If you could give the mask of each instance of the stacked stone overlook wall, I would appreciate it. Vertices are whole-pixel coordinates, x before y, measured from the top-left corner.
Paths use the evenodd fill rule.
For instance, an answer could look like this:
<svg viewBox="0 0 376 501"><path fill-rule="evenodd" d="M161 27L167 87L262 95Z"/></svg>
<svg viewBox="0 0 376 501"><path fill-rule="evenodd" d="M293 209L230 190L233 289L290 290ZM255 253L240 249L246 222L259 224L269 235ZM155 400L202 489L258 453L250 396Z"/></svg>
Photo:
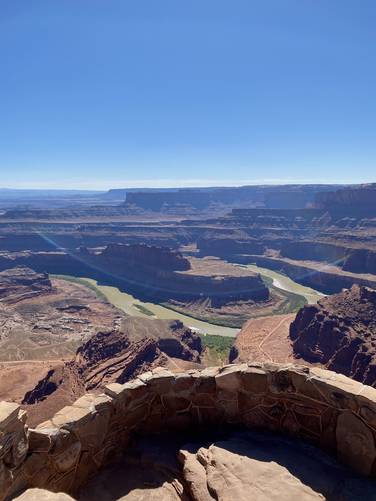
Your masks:
<svg viewBox="0 0 376 501"><path fill-rule="evenodd" d="M63 408L49 421L41 424L35 429L28 429L25 412L16 403L0 402L0 500L6 499L28 487L42 487L74 494L84 483L104 465L121 456L133 435L142 434L219 427L223 425L243 426L247 428L260 428L287 433L314 443L364 475L376 477L376 390L343 376L323 369L264 363L235 365L174 374L164 369L157 369L125 384L110 384L101 395L86 394L70 406Z"/></svg>

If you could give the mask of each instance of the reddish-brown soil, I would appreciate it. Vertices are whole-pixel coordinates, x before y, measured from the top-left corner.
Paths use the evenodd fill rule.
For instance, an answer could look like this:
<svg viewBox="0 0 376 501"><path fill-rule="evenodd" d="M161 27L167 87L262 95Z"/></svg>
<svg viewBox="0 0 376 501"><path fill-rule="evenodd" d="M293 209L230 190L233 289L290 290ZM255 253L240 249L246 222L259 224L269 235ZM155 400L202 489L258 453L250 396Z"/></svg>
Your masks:
<svg viewBox="0 0 376 501"><path fill-rule="evenodd" d="M0 303L0 361L31 360L51 360L65 358L71 358L80 344L94 334L102 330L116 328L125 316L110 304L98 298L94 292L82 285L61 280L53 279L49 290L45 290L41 293L35 292L29 286L29 292L23 292L17 295L13 289L12 302L6 298L8 304Z"/></svg>
<svg viewBox="0 0 376 501"><path fill-rule="evenodd" d="M230 355L230 362L267 361L282 363L292 362L296 363L296 356L294 355L292 342L289 337L290 324L295 319L295 314L289 314L287 315L277 315L253 319L249 320L243 327L237 336Z"/></svg>
<svg viewBox="0 0 376 501"><path fill-rule="evenodd" d="M30 361L8 362L0 362L0 392L1 400L12 401L20 403L24 397L25 393L30 390L30 388L37 384L39 380L43 378L48 370L60 363L57 359L53 361Z"/></svg>

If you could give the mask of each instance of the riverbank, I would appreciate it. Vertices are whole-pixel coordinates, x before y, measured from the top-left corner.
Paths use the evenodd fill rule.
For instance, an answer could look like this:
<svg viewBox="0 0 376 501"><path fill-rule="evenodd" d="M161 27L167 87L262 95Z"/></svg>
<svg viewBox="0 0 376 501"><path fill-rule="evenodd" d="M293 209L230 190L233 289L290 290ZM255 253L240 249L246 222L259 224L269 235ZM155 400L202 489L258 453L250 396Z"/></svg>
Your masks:
<svg viewBox="0 0 376 501"><path fill-rule="evenodd" d="M58 275L57 278L64 279L85 285L94 290L102 297L119 309L131 316L144 317L150 318L153 316L160 319L167 319L171 320L176 319L181 321L188 327L202 335L206 334L220 336L235 337L240 330L237 328L225 327L198 320L190 316L175 311L162 305L141 301L130 294L122 291L115 287L98 284L96 280L84 277L74 277L62 275Z"/></svg>
<svg viewBox="0 0 376 501"><path fill-rule="evenodd" d="M217 336L236 337L242 324L251 318L256 318L276 315L293 313L299 310L304 304L317 302L324 295L315 290L295 282L287 276L270 269L251 264L238 266L247 267L252 271L261 274L271 291L274 301L269 304L251 305L243 305L243 312L240 305L237 309L238 318L226 319L217 314L210 314L198 304L187 308L183 305L158 304L139 300L129 293L120 291L117 287L101 285L94 279L82 277L73 277L60 275L56 277L85 285L96 292L99 298L103 298L130 316L166 319L177 319L193 330L203 335L207 334Z"/></svg>
<svg viewBox="0 0 376 501"><path fill-rule="evenodd" d="M286 315L297 312L306 304L314 304L325 295L317 291L295 282L284 274L265 268L250 264L250 265L234 263L228 263L241 268L245 268L255 273L260 274L265 284L269 288L270 296L268 301L253 302L245 303L238 302L221 308L212 308L205 303L198 302L189 304L180 304L176 302L171 302L164 305L178 312L212 324L236 328L237 327L241 328L248 320L277 315Z"/></svg>
<svg viewBox="0 0 376 501"><path fill-rule="evenodd" d="M258 269L266 269L275 271L278 275L287 276L295 283L297 283L325 294L332 294L340 292L344 288L349 289L354 284L362 285L376 289L376 275L368 274L354 273L343 270L337 266L323 262L307 261L300 261L282 257L274 257L255 255L237 255L237 263L248 266L256 265Z"/></svg>
<svg viewBox="0 0 376 501"><path fill-rule="evenodd" d="M308 304L315 304L321 298L326 295L314 289L296 282L286 275L285 275L274 270L259 266L255 264L247 264L245 265L238 265L259 273L263 276L270 278L272 281L272 285L278 289L296 294L305 298Z"/></svg>

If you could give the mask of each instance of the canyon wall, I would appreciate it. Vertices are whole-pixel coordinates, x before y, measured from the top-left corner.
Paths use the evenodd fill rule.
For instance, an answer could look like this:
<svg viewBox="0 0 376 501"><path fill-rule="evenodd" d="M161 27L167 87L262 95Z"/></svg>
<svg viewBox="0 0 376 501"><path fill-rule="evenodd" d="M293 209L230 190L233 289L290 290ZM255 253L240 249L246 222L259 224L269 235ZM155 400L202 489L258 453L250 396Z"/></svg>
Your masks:
<svg viewBox="0 0 376 501"><path fill-rule="evenodd" d="M147 227L131 227L119 224L104 225L87 225L83 224L77 225L48 224L35 223L32 230L18 230L15 223L14 228L0 227L0 250L15 252L27 250L34 251L55 251L61 249L69 249L73 250L83 246L92 248L101 247L115 243L129 244L146 243L161 246L167 246L175 248L189 240L185 231L176 227L172 229L161 226Z"/></svg>
<svg viewBox="0 0 376 501"><path fill-rule="evenodd" d="M280 226L289 227L298 227L302 228L314 226L322 226L323 223L322 218L325 214L323 210L311 208L303 208L263 208L241 209L232 209L231 213L228 215L228 219L239 224L254 225L261 226L267 224L276 227Z"/></svg>
<svg viewBox="0 0 376 501"><path fill-rule="evenodd" d="M130 266L134 265L149 268L153 271L156 269L174 271L183 271L191 269L188 259L184 258L180 252L175 252L165 247L159 247L142 244L127 245L109 244L100 255L104 260L118 260L124 265Z"/></svg>
<svg viewBox="0 0 376 501"><path fill-rule="evenodd" d="M70 406L63 408L50 420L33 429L27 427L26 413L16 403L0 402L1 455L0 460L0 501L28 487L46 487L50 490L75 494L80 487L104 465L115 460L125 453L132 437L169 431L189 432L222 427L260 428L285 433L310 441L364 475L376 477L376 389L361 384L341 375L321 369L267 363L236 365L175 374L163 369L155 369L128 383L108 385L102 395L86 394Z"/></svg>
<svg viewBox="0 0 376 501"><path fill-rule="evenodd" d="M364 184L366 185L361 185L343 188L338 190L325 193L316 193L316 205L328 211L337 217L344 216L355 216L360 217L376 215L376 184Z"/></svg>
<svg viewBox="0 0 376 501"><path fill-rule="evenodd" d="M311 363L319 363L331 370L337 371L361 382L371 385L376 385L376 352L375 348L376 334L376 290L355 285L349 290L345 290L338 294L322 298L317 304L305 306L300 310L290 327L290 337L293 342L293 348L295 355Z"/></svg>
<svg viewBox="0 0 376 501"><path fill-rule="evenodd" d="M260 205L273 208L303 208L313 203L317 194L324 191L329 191L333 189L333 185L295 185L273 186L256 186L248 186L221 188L215 188L179 189L174 192L170 191L138 192L128 192L126 200L127 204L138 206L146 210L161 211L169 207L183 205L202 210L214 205L231 206L248 206L250 207Z"/></svg>
<svg viewBox="0 0 376 501"><path fill-rule="evenodd" d="M320 263L305 263L301 264L296 261L290 261L286 258L278 258L254 255L244 256L239 255L233 257L234 261L243 264L255 263L260 266L284 273L293 280L301 284L312 288L326 294L332 294L340 292L343 289L349 289L355 284L376 288L376 278L371 275L358 275L354 273L343 271L334 267L328 267L324 264L320 266Z"/></svg>
<svg viewBox="0 0 376 501"><path fill-rule="evenodd" d="M17 266L27 266L37 271L55 274L62 274L93 278L107 285L112 285L147 300L166 301L170 300L187 301L201 300L208 297L214 305L221 305L232 301L247 300L262 301L268 299L270 293L259 275L251 272L242 274L234 267L234 275L217 273L213 275L202 273L193 274L185 273L190 266L189 261L178 253L165 249L144 245L127 246L118 244L109 245L103 252L90 252L84 248L74 253L56 252L38 252L4 253L0 254L0 271Z"/></svg>
<svg viewBox="0 0 376 501"><path fill-rule="evenodd" d="M357 273L367 273L376 274L376 250L366 249L352 249L347 255L344 261L343 266L343 270L352 272Z"/></svg>
<svg viewBox="0 0 376 501"><path fill-rule="evenodd" d="M265 246L257 238L231 238L224 236L205 235L197 241L197 247L201 256L217 256L223 258L228 258L235 254L258 254L262 255L265 250Z"/></svg>
<svg viewBox="0 0 376 501"><path fill-rule="evenodd" d="M279 250L282 257L286 257L291 259L312 261L325 262L337 265L337 266L342 265L350 251L345 246L338 244L321 242L306 240L294 241L290 240L282 243Z"/></svg>
<svg viewBox="0 0 376 501"><path fill-rule="evenodd" d="M161 301L175 300L184 302L201 300L207 297L213 306L218 306L229 302L247 300L262 301L268 299L270 293L259 275L251 272L241 274L239 269L234 267L230 271L216 270L211 273L202 265L198 271L191 270L191 262L176 252L166 249L162 250L158 248L143 245L137 246L131 246L111 245L100 254L92 255L87 259L95 268L105 270L113 276L124 278L137 293ZM132 258L126 257L132 252Z"/></svg>

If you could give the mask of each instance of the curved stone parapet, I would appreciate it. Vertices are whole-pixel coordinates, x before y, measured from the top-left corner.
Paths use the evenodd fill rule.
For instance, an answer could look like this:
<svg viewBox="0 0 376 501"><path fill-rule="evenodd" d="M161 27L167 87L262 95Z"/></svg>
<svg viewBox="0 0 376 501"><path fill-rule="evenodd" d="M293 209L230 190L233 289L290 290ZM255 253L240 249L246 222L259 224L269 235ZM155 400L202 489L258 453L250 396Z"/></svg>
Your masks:
<svg viewBox="0 0 376 501"><path fill-rule="evenodd" d="M70 406L64 407L49 421L41 424L35 429L27 429L25 414L17 404L0 402L0 500L5 499L28 487L37 487L74 494L86 480L106 464L123 454L132 435L194 429L225 425L267 429L286 433L310 441L366 476L376 476L376 450L375 445L376 423L376 390L338 374L317 368L264 363L235 365L174 374L162 368L144 374L132 381L123 385L115 383L106 387L105 393L98 395L87 394Z"/></svg>

